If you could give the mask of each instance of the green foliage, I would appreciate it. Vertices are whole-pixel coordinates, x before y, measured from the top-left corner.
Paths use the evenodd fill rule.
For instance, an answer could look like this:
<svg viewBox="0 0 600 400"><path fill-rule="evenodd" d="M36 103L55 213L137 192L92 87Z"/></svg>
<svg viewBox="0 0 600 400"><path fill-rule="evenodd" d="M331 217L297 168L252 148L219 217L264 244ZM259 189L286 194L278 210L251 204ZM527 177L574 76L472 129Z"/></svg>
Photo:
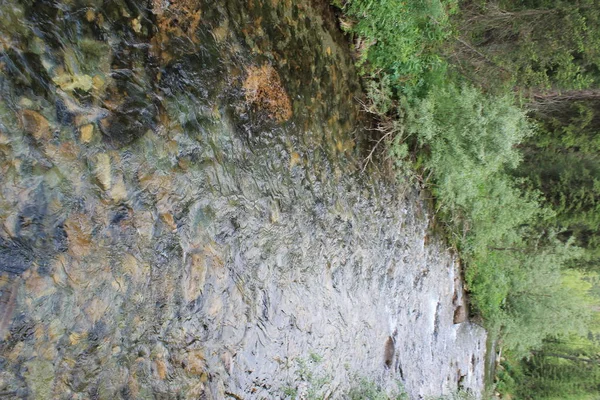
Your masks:
<svg viewBox="0 0 600 400"><path fill-rule="evenodd" d="M307 358L299 358L296 360L297 364L296 374L300 381L306 382L307 387L306 398L309 400L313 400L322 399L327 390L332 378L321 368L320 364L323 360L323 356L312 351ZM282 394L286 397L295 398L299 392L298 388L292 385L288 385L280 389Z"/></svg>
<svg viewBox="0 0 600 400"><path fill-rule="evenodd" d="M515 167L521 158L516 148L522 139L530 134L531 130L523 112L514 106L508 97L487 97L475 89L467 86L449 87L431 92L425 99L417 101L414 107L408 110L406 121L408 133L415 136L421 149L426 153L424 168L433 173L432 189L437 198L439 210L443 212L457 237L462 250L475 253L490 245L503 246L519 239L517 228L538 215L539 209L535 194L525 196L518 188L515 181L506 174L507 169Z"/></svg>
<svg viewBox="0 0 600 400"><path fill-rule="evenodd" d="M351 400L406 400L409 398L401 383L399 381L396 389L389 393L384 390L373 381L363 378L359 380L358 385L350 390L346 396Z"/></svg>
<svg viewBox="0 0 600 400"><path fill-rule="evenodd" d="M457 5L457 0L408 0L404 1L386 0L377 1L365 0L349 0L344 7L345 14L357 20L351 30L361 38L359 47L360 57L359 64L367 75L379 76L381 72L389 76L395 88L409 95L422 93L435 81L443 77L447 65L436 50L443 40L449 36L451 31L448 19L448 13L454 11Z"/></svg>
<svg viewBox="0 0 600 400"><path fill-rule="evenodd" d="M282 392L285 397L296 398L298 391L296 388L289 386L287 386L283 388Z"/></svg>
<svg viewBox="0 0 600 400"><path fill-rule="evenodd" d="M526 88L562 88L579 89L596 86L598 82L598 67L600 63L600 37L596 34L600 21L600 14L595 0L567 1L489 1L465 5L455 24L468 44L456 49L456 57L468 71L482 75L484 79L493 78L495 85L504 80Z"/></svg>
<svg viewBox="0 0 600 400"><path fill-rule="evenodd" d="M469 86L450 86L431 92L426 98L417 101L407 113L406 130L417 138L419 146L428 154L423 167L432 172L432 190L455 241L468 265L466 276L474 304L488 322L502 328L504 345L517 353L524 354L528 349L539 345L546 335L574 330L582 327L564 323L573 315L581 315L578 321L585 322L580 302L573 302L572 292L562 286L561 265L580 254L577 248L558 240L548 232L539 235L535 226L554 214L541 208L537 192L523 192L517 181L508 172L519 164L520 156L517 146L533 132L524 112L516 107L509 96L501 97L486 95Z"/></svg>
<svg viewBox="0 0 600 400"><path fill-rule="evenodd" d="M498 381L495 389L501 393L512 393L523 399L594 399L600 389L598 385L600 375L600 319L596 313L595 318L587 321L586 331L579 335L555 333L546 337L542 345L530 352L523 358L514 352L505 353L506 358L502 359L497 375ZM569 296L573 296L568 302L585 310L590 307L585 306L593 301L585 298L587 293L592 293L593 286L599 282L597 274L584 274L572 269L562 276L564 290L570 290ZM582 325L576 310L571 316L570 323ZM554 306L550 303L549 308Z"/></svg>
<svg viewBox="0 0 600 400"><path fill-rule="evenodd" d="M593 250L599 247L600 241L600 159L597 153L567 152L554 152L544 149L530 151L526 158L526 163L518 170L521 175L528 177L533 187L542 191L547 202L556 211L556 216L553 221L563 233L564 237L572 237L576 244L589 250L585 257L592 256Z"/></svg>
<svg viewBox="0 0 600 400"><path fill-rule="evenodd" d="M428 398L428 400L475 400L476 398L473 394L467 391L461 390L459 390L455 392L448 395L443 396L434 398Z"/></svg>
<svg viewBox="0 0 600 400"><path fill-rule="evenodd" d="M546 101L542 100L532 105L533 110L532 114L539 122L540 130L531 144L538 148L567 149L581 151L587 153L598 152L600 148L600 138L597 134L600 128L600 104L596 99L582 100L553 101L550 99Z"/></svg>
<svg viewBox="0 0 600 400"><path fill-rule="evenodd" d="M544 339L550 335L564 335L572 333L583 333L589 318L590 311L582 297L578 296L578 292L562 285L563 278L556 264L547 269L543 264L537 263L519 270L521 279L514 279L512 292L507 296L506 303L502 310L506 317L502 321L504 329L503 344L516 355L525 355L532 348L538 348ZM556 255L537 256L538 261L543 261L545 257L549 262L555 261Z"/></svg>
<svg viewBox="0 0 600 400"><path fill-rule="evenodd" d="M565 283L569 273L563 270L565 263L580 256L582 250L559 240L549 233L536 237L533 233L521 230L522 237L512 242L510 246L496 247L488 244L487 249L479 248L468 256L469 266L466 272L467 281L472 294L472 301L486 319L488 324L501 331L502 344L515 355L525 356L529 349L539 347L546 336L560 334L581 333L585 328L590 316L589 299L580 294L586 291L580 287L575 288Z"/></svg>
<svg viewBox="0 0 600 400"><path fill-rule="evenodd" d="M300 394L310 400L324 399L329 391L332 377L319 371L318 365L324 359L315 353L311 353L308 359L301 358L297 360L298 366L297 375L300 380L305 382L307 386L305 394ZM342 397L352 400L408 400L408 396L401 382L397 381L385 387L383 387L373 380L362 377L355 377L352 381L357 383ZM284 397L289 398L296 398L300 391L291 384L280 389Z"/></svg>
<svg viewBox="0 0 600 400"><path fill-rule="evenodd" d="M410 118L407 122L414 133L418 135L422 145L431 145L439 142L436 151L432 151L432 165L438 163L445 165L451 162L467 162L483 165L495 172L505 165L515 166L521 158L514 147L532 133L524 112L514 106L514 101L510 96L490 97L471 87L464 85L460 87L451 85L432 91L427 98L419 102L410 112Z"/></svg>
<svg viewBox="0 0 600 400"><path fill-rule="evenodd" d="M345 13L356 22L349 28L358 38L359 61L370 100L366 110L381 117L380 131L394 138L388 141L389 154L401 176L413 173L435 196L437 217L447 229L449 241L457 247L466 266L465 274L472 303L491 331L498 332L502 346L511 359L500 369L497 389L504 393L516 393L523 398L584 398L591 388L579 378L591 362L550 356L548 341L583 333L589 324L592 300L585 294L591 289L573 269L600 270L600 106L600 7L595 0L568 1L564 0L483 0L463 2L451 28L449 16L455 12L457 2L434 0L379 1L349 0L344 6ZM563 382L557 371L569 378ZM568 362L578 362L577 367L568 366Z"/></svg>
<svg viewBox="0 0 600 400"><path fill-rule="evenodd" d="M598 270L600 263L600 166L599 145L600 137L597 133L600 127L600 118L597 99L586 101L580 100L576 101L560 100L537 105L534 115L540 122L540 133L528 141L523 166L517 170L518 174L528 179L532 188L542 192L547 203L555 212L555 217L550 221L560 232L564 240L571 238L577 246L584 247L585 251L578 259L571 262L569 266L591 270Z"/></svg>
<svg viewBox="0 0 600 400"><path fill-rule="evenodd" d="M598 395L600 378L600 360L598 356L600 349L597 342L582 336L565 336L552 338L545 341L543 347L539 350L532 352L529 357L522 359L506 358L501 364L498 375L499 381L496 389L502 393L513 393L520 399L594 399Z"/></svg>
<svg viewBox="0 0 600 400"><path fill-rule="evenodd" d="M323 356L320 355L316 353L312 352L311 352L309 356L311 361L316 364L320 363L323 359Z"/></svg>
<svg viewBox="0 0 600 400"><path fill-rule="evenodd" d="M425 99L417 101L414 107L408 110L406 122L408 133L416 137L421 148L429 153L425 168L434 172L434 192L438 197L442 207L447 213L459 215L471 209L478 218L485 212L500 213L512 205L506 199L510 197L518 202L518 195L510 182L501 177L505 169L516 166L521 156L515 148L525 136L530 135L531 130L524 113L515 107L508 96L495 98L484 95L475 89L467 86L449 86L431 92ZM525 206L522 213L512 216L514 209L506 214L506 220L493 222L507 223L511 226L515 226L531 216L536 206L523 202L518 207ZM494 205L498 200L506 204L496 204L492 211L482 201ZM490 185L490 180L495 180L494 185Z"/></svg>

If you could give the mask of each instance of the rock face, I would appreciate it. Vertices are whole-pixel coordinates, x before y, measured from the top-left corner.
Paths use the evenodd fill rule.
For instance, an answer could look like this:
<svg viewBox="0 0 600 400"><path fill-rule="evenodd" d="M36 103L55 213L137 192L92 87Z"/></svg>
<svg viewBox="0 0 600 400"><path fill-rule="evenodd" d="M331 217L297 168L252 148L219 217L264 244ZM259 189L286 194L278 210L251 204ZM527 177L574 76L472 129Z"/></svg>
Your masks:
<svg viewBox="0 0 600 400"><path fill-rule="evenodd" d="M291 398L300 394L341 399L363 379L374 382L391 396L401 382L412 399L450 393L460 385L481 395L486 332L466 321L456 325L454 293L462 293L458 262L439 239L427 235L427 211L417 193L375 173L360 175L364 137L358 103L351 100L362 94L346 46L324 2L253 0L152 2L150 11L128 0L106 2L0 3L1 51L5 63L0 63L0 248L0 393L10 398L102 399L191 398ZM247 81L253 70L259 79Z"/></svg>

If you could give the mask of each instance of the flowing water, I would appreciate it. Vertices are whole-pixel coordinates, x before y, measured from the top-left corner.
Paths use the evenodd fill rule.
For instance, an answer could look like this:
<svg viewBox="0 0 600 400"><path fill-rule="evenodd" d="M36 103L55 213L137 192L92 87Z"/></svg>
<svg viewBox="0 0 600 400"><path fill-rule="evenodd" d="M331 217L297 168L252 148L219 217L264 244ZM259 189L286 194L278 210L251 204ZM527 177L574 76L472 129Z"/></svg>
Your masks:
<svg viewBox="0 0 600 400"><path fill-rule="evenodd" d="M372 382L392 396L401 385L413 399L452 393L460 387L482 394L486 333L471 322L453 324L454 311L464 300L457 259L428 229L428 210L417 193L374 171L361 172L367 137L359 108L360 86L344 39L328 6L318 1L266 0L178 1L90 0L0 0L0 398L62 399L224 399L343 398Z"/></svg>

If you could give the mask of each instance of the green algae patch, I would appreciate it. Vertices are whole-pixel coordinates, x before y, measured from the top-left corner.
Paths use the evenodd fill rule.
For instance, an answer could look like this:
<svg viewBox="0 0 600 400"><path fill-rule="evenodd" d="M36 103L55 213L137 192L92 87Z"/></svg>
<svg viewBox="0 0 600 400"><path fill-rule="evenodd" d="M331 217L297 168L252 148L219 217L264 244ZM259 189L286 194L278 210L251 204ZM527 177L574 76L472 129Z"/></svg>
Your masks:
<svg viewBox="0 0 600 400"><path fill-rule="evenodd" d="M26 371L24 374L27 384L32 394L32 399L48 399L52 398L52 386L55 373L54 367L51 362L43 360L35 359L26 363L25 362Z"/></svg>
<svg viewBox="0 0 600 400"><path fill-rule="evenodd" d="M91 76L87 75L79 75L61 74L53 78L54 83L58 85L62 89L66 91L73 91L77 89L82 90L86 92L91 90L93 86L93 80Z"/></svg>

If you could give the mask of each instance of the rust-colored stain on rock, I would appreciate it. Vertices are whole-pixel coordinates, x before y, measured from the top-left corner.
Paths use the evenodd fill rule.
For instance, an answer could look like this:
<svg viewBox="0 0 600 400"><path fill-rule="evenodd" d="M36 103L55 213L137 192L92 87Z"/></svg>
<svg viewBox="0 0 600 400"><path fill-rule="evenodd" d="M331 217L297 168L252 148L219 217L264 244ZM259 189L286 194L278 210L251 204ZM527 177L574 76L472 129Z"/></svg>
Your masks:
<svg viewBox="0 0 600 400"><path fill-rule="evenodd" d="M243 85L246 101L266 111L270 117L281 123L290 119L292 115L292 109L289 97L282 85L278 72L270 65L266 64L260 67L249 67L247 70L247 77Z"/></svg>

